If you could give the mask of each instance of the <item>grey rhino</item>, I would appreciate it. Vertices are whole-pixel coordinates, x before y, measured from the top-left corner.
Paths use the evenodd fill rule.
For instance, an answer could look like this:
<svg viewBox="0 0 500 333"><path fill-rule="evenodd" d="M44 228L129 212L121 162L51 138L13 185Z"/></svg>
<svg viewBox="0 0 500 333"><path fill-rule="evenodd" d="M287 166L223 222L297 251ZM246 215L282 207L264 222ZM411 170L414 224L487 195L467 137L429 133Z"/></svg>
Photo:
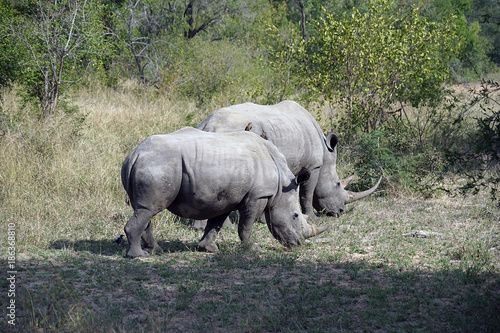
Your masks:
<svg viewBox="0 0 500 333"><path fill-rule="evenodd" d="M344 189L352 178L340 180L336 170L338 136L330 132L325 136L317 122L309 112L297 103L293 101L284 101L275 105L260 105L252 103L240 104L218 109L198 125L198 129L211 132L230 132L248 130L254 132L272 142L286 158L290 170L295 174L304 168L311 171L310 179L300 185L300 203L304 214L315 217L313 207L319 212L332 216L343 214L345 204L361 199L373 193L377 188L381 180L370 189L362 192L351 192Z"/></svg>
<svg viewBox="0 0 500 333"><path fill-rule="evenodd" d="M133 257L148 256L151 251L160 250L154 238L150 219L165 208L178 216L196 219L208 219L204 234L198 245L199 250L213 252L218 250L215 240L218 232L231 211L238 210L240 214L238 226L239 237L244 244L251 244L251 230L254 222L264 211L269 229L274 237L286 246L299 245L307 238L314 236L326 230L330 225L319 227L308 224L305 217L300 211L297 189L300 183L306 181L311 173L305 169L296 176L288 168L284 157L272 143L261 138L257 134L246 132L224 133L208 133L190 127L186 127L170 134L150 136L141 143L126 157L121 170L122 183L129 197L134 212L124 229L129 242L127 256ZM145 251L141 247L141 237L144 243Z"/></svg>

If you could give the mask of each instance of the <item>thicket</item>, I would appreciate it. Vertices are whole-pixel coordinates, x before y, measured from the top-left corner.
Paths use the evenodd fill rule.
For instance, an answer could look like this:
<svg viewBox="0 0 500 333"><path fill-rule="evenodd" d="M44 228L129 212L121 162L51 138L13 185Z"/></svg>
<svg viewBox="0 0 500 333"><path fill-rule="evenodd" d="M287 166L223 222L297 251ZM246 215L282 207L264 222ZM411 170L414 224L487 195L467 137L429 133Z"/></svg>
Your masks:
<svg viewBox="0 0 500 333"><path fill-rule="evenodd" d="M0 0L0 86L4 89L15 87L23 106L14 113L1 107L0 132L11 136L24 135L28 123L50 128L55 119L68 119L67 128L73 138L86 123L86 115L75 107L74 97L80 89L96 86L119 91L127 80L136 83L130 94L145 94L154 101L167 99L189 105L181 123L192 126L216 108L241 102L275 103L287 98L298 100L312 112L326 131L333 130L341 136L342 163L355 170L363 181L357 183L361 189L381 174L385 175L385 188L417 190L430 194L439 189L451 190L444 180L451 175L463 177L462 190L486 188L498 199L499 111L497 83L484 81L482 90L472 90L473 100L468 100L446 88L453 84L479 80L495 71L499 63L497 45L500 37L498 16L500 5L494 0L415 0L305 1L227 0L221 1L195 0L168 2L157 0L65 0L52 1L31 0ZM49 153L41 148L40 154Z"/></svg>

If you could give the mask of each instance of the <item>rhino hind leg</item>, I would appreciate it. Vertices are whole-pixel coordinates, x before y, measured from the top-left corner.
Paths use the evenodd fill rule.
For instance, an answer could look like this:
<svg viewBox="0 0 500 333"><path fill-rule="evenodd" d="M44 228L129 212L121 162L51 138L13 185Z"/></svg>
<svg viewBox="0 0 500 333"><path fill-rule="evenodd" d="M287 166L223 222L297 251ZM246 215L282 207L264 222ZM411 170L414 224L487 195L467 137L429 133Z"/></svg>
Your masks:
<svg viewBox="0 0 500 333"><path fill-rule="evenodd" d="M152 226L151 221L150 221L141 236L144 246L144 250L151 254L154 253L162 253L163 251L159 245L157 244L153 234L153 230Z"/></svg>
<svg viewBox="0 0 500 333"><path fill-rule="evenodd" d="M234 225L238 223L239 217L238 212L233 210L225 220L223 225L226 227L232 228ZM193 220L192 224L192 228L195 230L203 230L205 229L207 224L207 220Z"/></svg>
<svg viewBox="0 0 500 333"><path fill-rule="evenodd" d="M152 234L152 229L150 221L154 214L152 214L149 210L145 209L137 209L129 220L125 226L124 230L126 234L128 240L129 246L126 255L133 258L138 257L145 257L149 256L149 253L141 248L141 240L143 233L145 234L147 246L154 244L154 238Z"/></svg>
<svg viewBox="0 0 500 333"><path fill-rule="evenodd" d="M206 223L205 231L203 236L198 244L198 250L213 253L217 252L218 248L215 242L216 238L226 219L229 215L229 213L207 220L207 225Z"/></svg>
<svg viewBox="0 0 500 333"><path fill-rule="evenodd" d="M207 224L207 220L193 220L192 227L193 229L198 230L203 230L205 229Z"/></svg>

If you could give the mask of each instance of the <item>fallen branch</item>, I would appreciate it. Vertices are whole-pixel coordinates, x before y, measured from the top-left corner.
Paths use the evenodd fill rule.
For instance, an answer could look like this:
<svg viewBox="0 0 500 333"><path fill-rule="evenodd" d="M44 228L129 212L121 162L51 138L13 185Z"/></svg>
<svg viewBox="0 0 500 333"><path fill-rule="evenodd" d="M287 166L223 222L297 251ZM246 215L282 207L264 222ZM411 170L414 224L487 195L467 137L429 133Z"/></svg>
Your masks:
<svg viewBox="0 0 500 333"><path fill-rule="evenodd" d="M405 237L415 237L426 238L430 236L444 236L444 234L436 232L420 230L417 230L410 233L406 233L402 235Z"/></svg>

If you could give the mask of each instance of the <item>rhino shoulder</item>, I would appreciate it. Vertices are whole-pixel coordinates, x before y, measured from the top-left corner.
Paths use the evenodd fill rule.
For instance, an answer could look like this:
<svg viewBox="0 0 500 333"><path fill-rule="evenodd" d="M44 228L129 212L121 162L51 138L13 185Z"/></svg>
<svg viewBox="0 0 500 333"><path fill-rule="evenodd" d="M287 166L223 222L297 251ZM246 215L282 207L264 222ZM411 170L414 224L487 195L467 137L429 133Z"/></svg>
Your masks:
<svg viewBox="0 0 500 333"><path fill-rule="evenodd" d="M294 178L294 176L292 172L289 168L285 157L272 142L263 139L258 136L257 136L259 140L261 140L262 144L264 144L266 148L273 160L277 167L280 174L289 180Z"/></svg>

